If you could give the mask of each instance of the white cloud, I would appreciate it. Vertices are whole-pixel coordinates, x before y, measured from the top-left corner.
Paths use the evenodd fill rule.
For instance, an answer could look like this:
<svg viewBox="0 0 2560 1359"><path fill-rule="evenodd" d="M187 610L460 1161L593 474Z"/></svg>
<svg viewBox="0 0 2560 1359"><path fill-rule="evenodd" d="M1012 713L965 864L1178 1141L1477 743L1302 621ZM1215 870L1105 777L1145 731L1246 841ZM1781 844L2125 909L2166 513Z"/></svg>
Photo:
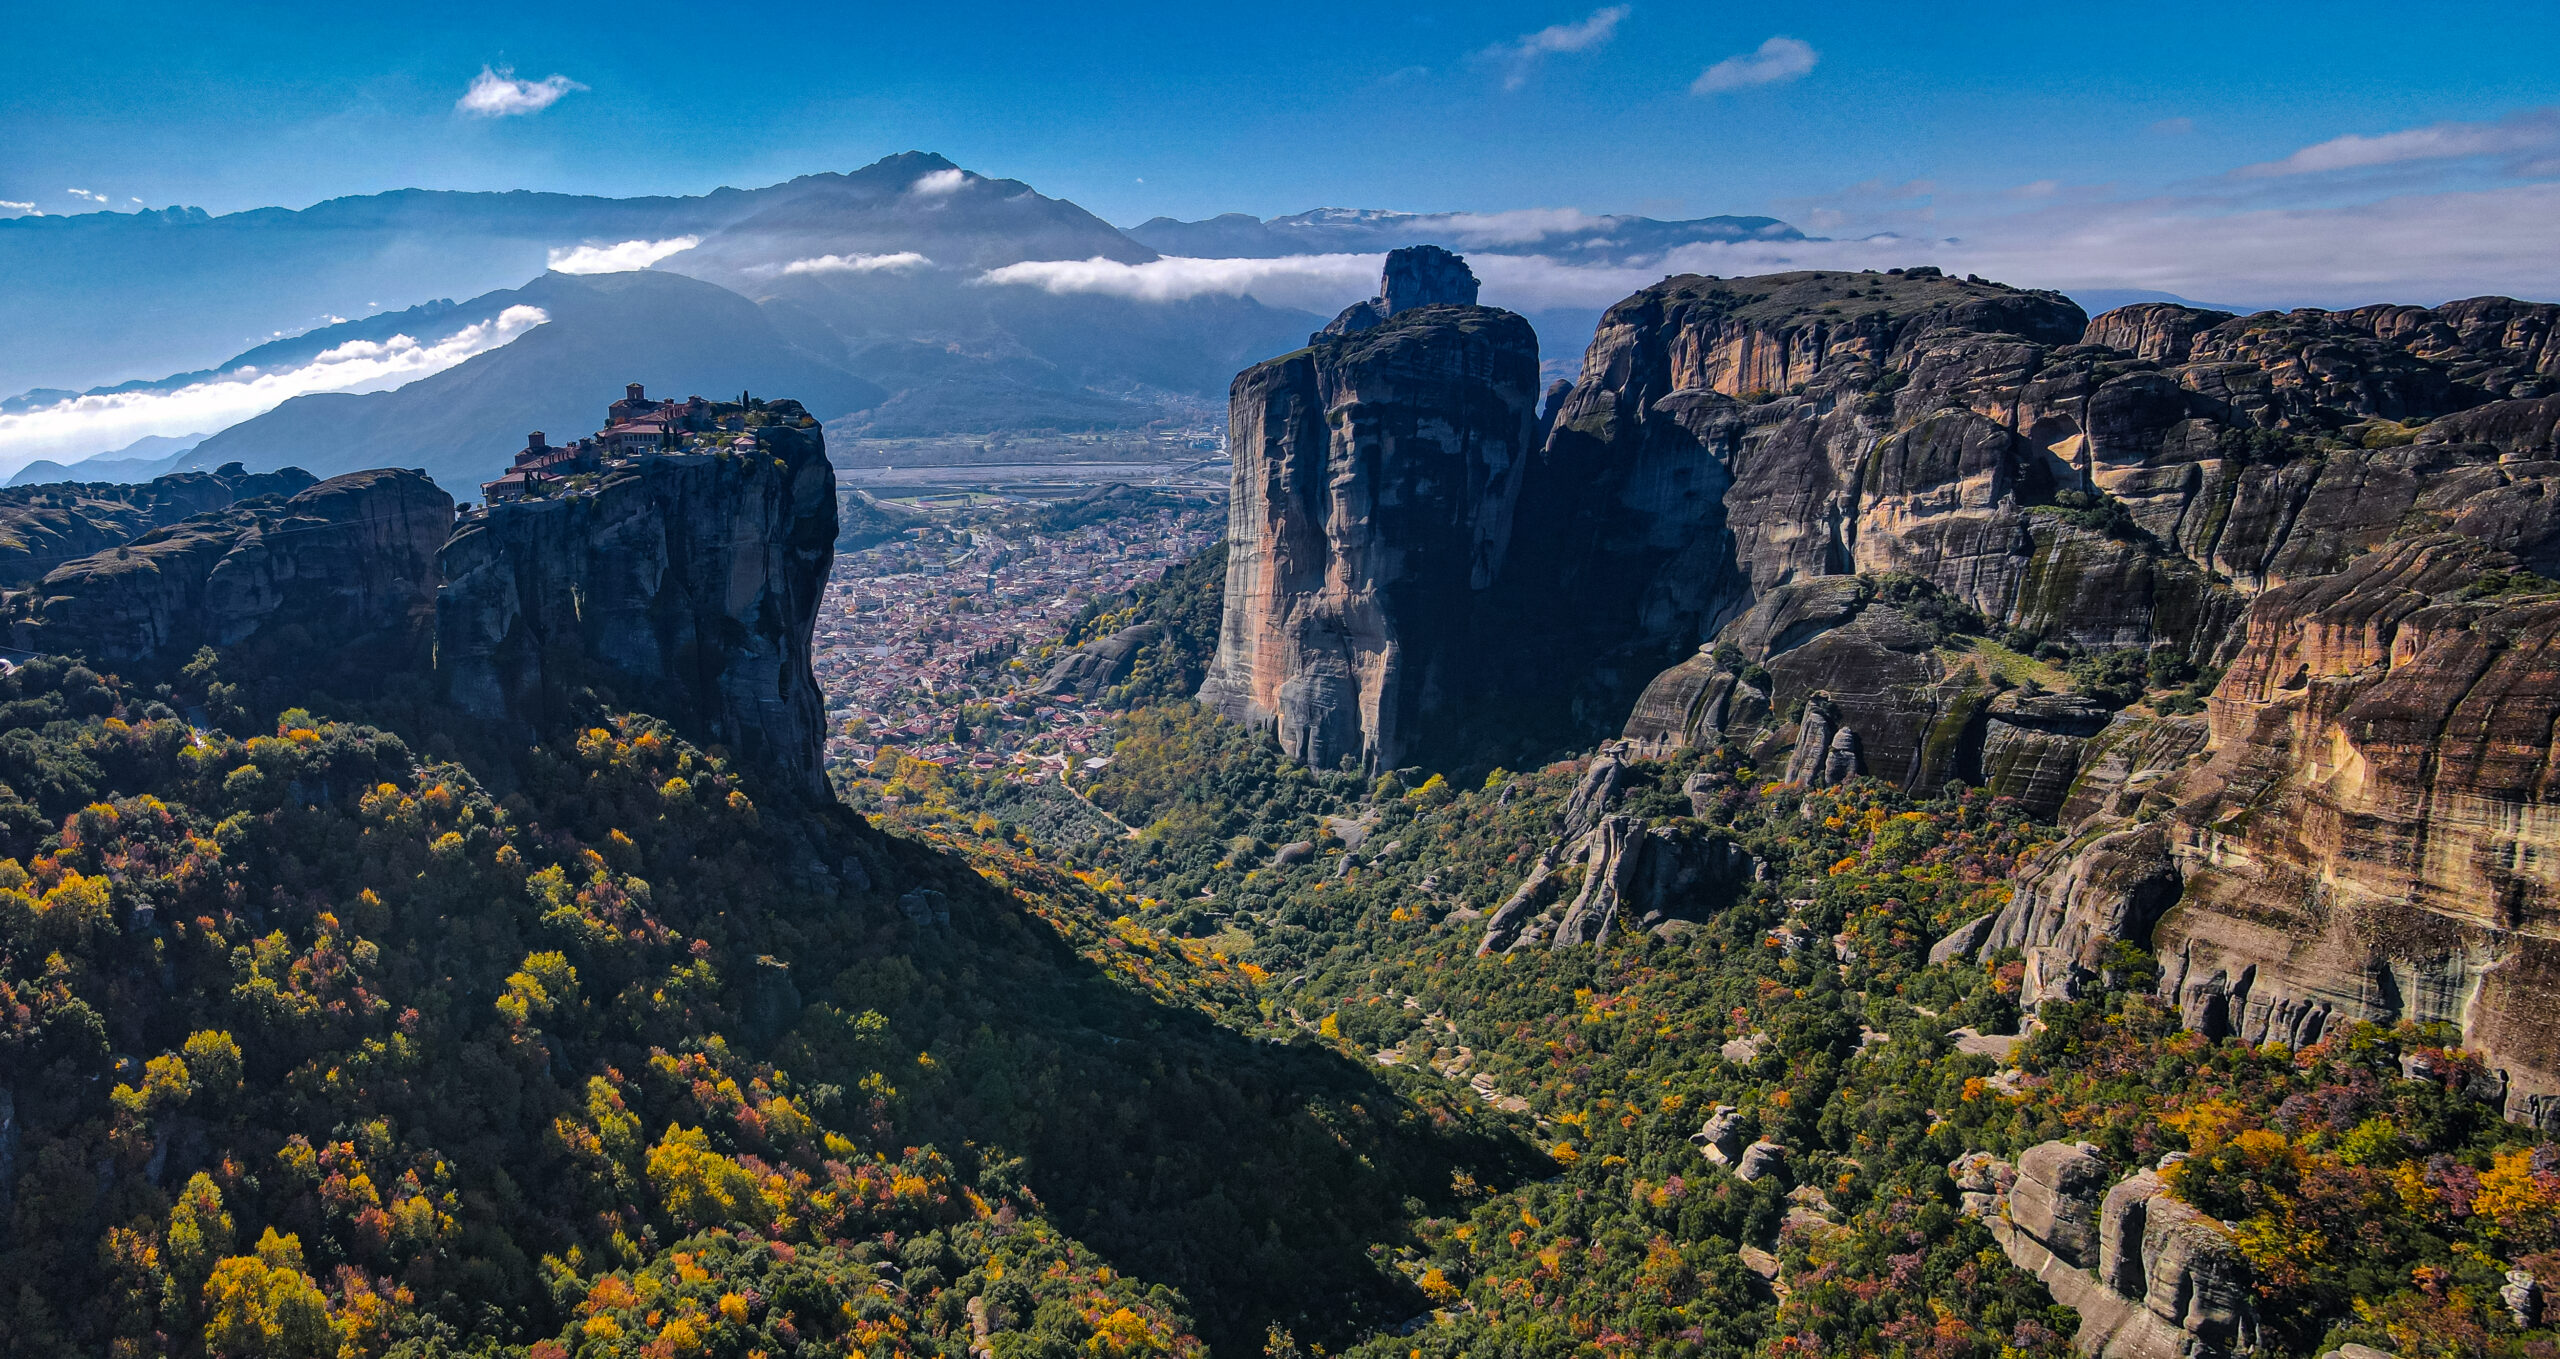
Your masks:
<svg viewBox="0 0 2560 1359"><path fill-rule="evenodd" d="M920 197L935 197L951 194L964 187L970 177L967 172L957 168L928 172L911 183L908 192Z"/></svg>
<svg viewBox="0 0 2560 1359"><path fill-rule="evenodd" d="M700 243L701 236L689 235L659 240L634 239L607 246L588 246L553 248L547 254L547 267L554 272L584 275L634 271L648 268L660 260L693 248Z"/></svg>
<svg viewBox="0 0 2560 1359"><path fill-rule="evenodd" d="M536 82L514 78L512 68L494 68L486 65L455 104L457 111L478 117L498 117L528 115L546 109L572 91L581 91L589 88L556 73Z"/></svg>
<svg viewBox="0 0 2560 1359"><path fill-rule="evenodd" d="M1551 236L1610 229L1614 224L1613 219L1586 213L1576 208L1554 209L1523 209L1492 213L1454 213L1442 220L1447 232L1464 243L1483 246L1532 243Z"/></svg>
<svg viewBox="0 0 2560 1359"><path fill-rule="evenodd" d="M2346 135L2303 148L2282 159L2244 167L2234 173L2241 178L2267 178L2422 162L2496 156L2527 157L2560 155L2560 107L2525 109L2493 122L2452 121L2373 136ZM2546 160L2527 168L2534 173L2552 173L2552 163Z"/></svg>
<svg viewBox="0 0 2560 1359"><path fill-rule="evenodd" d="M1269 304L1329 311L1373 293L1384 260L1383 254L1323 254L1261 259L1166 257L1134 266L1100 257L1079 261L1026 261L986 272L976 281L989 285L1038 287L1053 294L1097 294L1163 303L1206 295L1253 296Z"/></svg>
<svg viewBox="0 0 2560 1359"><path fill-rule="evenodd" d="M913 250L882 254L825 255L789 261L776 271L783 275L844 273L902 272L931 266L932 260Z"/></svg>
<svg viewBox="0 0 2560 1359"><path fill-rule="evenodd" d="M86 200L103 204L109 201L109 195L79 188L71 188L66 191L69 195Z"/></svg>
<svg viewBox="0 0 2560 1359"><path fill-rule="evenodd" d="M2560 299L2560 254L2551 251L2552 222L2560 220L2560 184L2534 184L2463 193L2416 193L2352 205L2237 210L2215 199L2077 200L2062 192L2023 211L2003 194L1983 194L1954 221L1925 221L1910 211L1906 227L1850 239L1695 243L1638 262L1592 265L1478 247L1467 253L1488 304L1523 310L1605 307L1673 273L1743 276L1798 269L1880 269L1933 263L1958 276L1974 273L2021 287L2155 290L2208 300L2342 307L2383 300L2429 304L2483 294ZM1167 258L1136 266L1104 260L1030 262L992 271L982 282L1163 302L1216 293L1326 313L1374 291L1380 255L1337 254L1261 259ZM1578 352L1588 335L1542 336L1551 353ZM1912 186L1876 185L1871 196L1892 202Z"/></svg>
<svg viewBox="0 0 2560 1359"><path fill-rule="evenodd" d="M119 448L147 435L176 435L226 427L269 410L293 397L320 392L371 392L400 387L508 343L550 319L542 309L517 304L489 321L472 324L428 345L404 334L382 341L352 341L332 348L295 367L262 371L250 366L180 389L87 395L26 411L0 415L0 465L14 469L41 457L78 457Z"/></svg>
<svg viewBox="0 0 2560 1359"><path fill-rule="evenodd" d="M1480 56L1506 64L1505 89L1517 89L1525 85L1539 63L1548 55L1588 51L1606 44L1629 13L1630 6L1616 5L1598 9L1580 21L1554 25L1485 50Z"/></svg>
<svg viewBox="0 0 2560 1359"><path fill-rule="evenodd" d="M1728 57L1707 68L1689 87L1692 94L1706 95L1795 80L1814 70L1820 56L1808 42L1784 36L1772 36L1751 54Z"/></svg>
<svg viewBox="0 0 2560 1359"><path fill-rule="evenodd" d="M2473 192L2407 194L2355 205L2221 212L2177 198L2068 207L1972 225L1962 240L1942 243L1931 252L1946 267L2031 286L2157 289L2192 297L2350 305L2379 300L2431 304L2457 297L2496 293L2532 298L2560 297L2560 255L2551 250L2553 221L2560 221L2560 184L2534 184Z"/></svg>
<svg viewBox="0 0 2560 1359"><path fill-rule="evenodd" d="M14 215L39 216L43 215L32 201L24 201L0 200L0 215L16 216Z"/></svg>

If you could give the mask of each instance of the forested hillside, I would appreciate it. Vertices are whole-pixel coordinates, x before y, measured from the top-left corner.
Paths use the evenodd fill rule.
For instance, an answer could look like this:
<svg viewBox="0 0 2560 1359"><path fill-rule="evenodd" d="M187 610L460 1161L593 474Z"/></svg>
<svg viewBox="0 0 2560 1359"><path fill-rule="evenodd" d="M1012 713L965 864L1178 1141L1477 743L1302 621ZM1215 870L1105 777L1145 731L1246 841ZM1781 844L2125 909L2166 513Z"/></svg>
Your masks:
<svg viewBox="0 0 2560 1359"><path fill-rule="evenodd" d="M1418 1211L1455 1209L1461 1184L1512 1181L1529 1148L1445 1091L1347 1060L1314 1041L1270 1043L1223 1021L1256 1013L1249 971L1123 923L1093 886L1033 860L994 880L838 811L758 798L749 781L644 715L604 713L574 737L503 759L297 710L263 718L223 707L238 691L200 668L201 693L138 694L84 667L39 660L0 681L0 1062L8 1216L0 1338L10 1353L419 1354L452 1352L1001 1354L1251 1352L1274 1321L1336 1343L1422 1306L1409 1283L1365 1258ZM211 698L234 729L192 729L166 701Z"/></svg>
<svg viewBox="0 0 2560 1359"><path fill-rule="evenodd" d="M2476 1061L2450 1049L2450 1031L2360 1026L2301 1051L2205 1038L2152 998L2153 959L2119 944L2103 990L2045 1009L2042 1029L2019 1038L2019 954L1932 966L1929 947L1949 927L2008 900L2010 871L2056 834L2013 801L1966 789L1916 799L1864 778L1813 791L1782 783L1731 747L1623 764L1607 806L1662 834L1730 840L1754 870L1649 930L1628 922L1601 944L1478 953L1486 922L1591 795L1588 761L1494 775L1464 791L1416 770L1370 780L1294 767L1263 740L1183 704L1133 712L1090 798L1137 830L1078 850L1084 874L1139 901L1124 930L1157 932L1255 979L1261 1016L1386 1069L1423 1073L1525 1122L1551 1167L1523 1184L1468 1183L1461 1206L1421 1208L1393 1263L1434 1305L1429 1316L1358 1346L1360 1354L1800 1354L2065 1355L2081 1319L2009 1259L1967 1205L1966 1157L1998 1171L2036 1143L2085 1140L2107 1164L2140 1168L2169 1159L2172 1192L2230 1224L2269 1351L2310 1356L2355 1340L2403 1355L2549 1354L2551 1332L2519 1325L2499 1296L2511 1267L2550 1277L2560 1246L2560 1152L2498 1114ZM982 795L964 776L890 815L1002 872L1040 852L971 807Z"/></svg>

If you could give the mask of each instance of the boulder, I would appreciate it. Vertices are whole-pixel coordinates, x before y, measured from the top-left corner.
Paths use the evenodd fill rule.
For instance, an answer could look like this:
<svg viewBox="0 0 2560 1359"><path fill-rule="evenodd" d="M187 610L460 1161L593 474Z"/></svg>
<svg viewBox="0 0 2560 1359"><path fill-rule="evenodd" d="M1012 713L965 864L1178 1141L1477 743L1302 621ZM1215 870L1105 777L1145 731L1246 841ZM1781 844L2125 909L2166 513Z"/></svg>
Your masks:
<svg viewBox="0 0 2560 1359"><path fill-rule="evenodd" d="M1939 966L1960 960L1970 959L1988 936L1996 918L1995 914L1987 913L1957 926L1933 945L1927 957L1928 965Z"/></svg>
<svg viewBox="0 0 2560 1359"><path fill-rule="evenodd" d="M2506 1272L2504 1284L2499 1291L2501 1301L2508 1311L2512 1321L2520 1328L2529 1328L2539 1324L2543 1311L2544 1300L2542 1287L2530 1270L2512 1269Z"/></svg>
<svg viewBox="0 0 2560 1359"><path fill-rule="evenodd" d="M2064 1262L2079 1268L2096 1264L2101 1200L2107 1191L2107 1166L2088 1143L2048 1142L2030 1148L2018 1159L2016 1179L2009 1192L2010 1219Z"/></svg>
<svg viewBox="0 0 2560 1359"><path fill-rule="evenodd" d="M1722 1164L1731 1161L1742 1149L1743 1120L1735 1106L1720 1104L1715 1106L1699 1132L1690 1138L1710 1160Z"/></svg>
<svg viewBox="0 0 2560 1359"><path fill-rule="evenodd" d="M1748 1183L1782 1172L1787 1162L1789 1151L1781 1145L1764 1138L1753 1143L1744 1150L1735 1169L1736 1177Z"/></svg>

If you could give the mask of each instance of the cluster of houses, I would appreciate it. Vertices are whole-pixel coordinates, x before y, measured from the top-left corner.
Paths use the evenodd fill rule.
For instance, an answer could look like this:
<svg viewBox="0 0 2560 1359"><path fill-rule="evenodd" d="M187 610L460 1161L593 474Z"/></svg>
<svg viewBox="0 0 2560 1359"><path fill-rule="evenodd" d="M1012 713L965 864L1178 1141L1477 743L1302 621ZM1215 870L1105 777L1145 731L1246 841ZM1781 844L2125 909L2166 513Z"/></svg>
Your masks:
<svg viewBox="0 0 2560 1359"><path fill-rule="evenodd" d="M749 404L706 401L697 394L681 401L648 399L642 383L630 383L625 397L610 404L605 426L595 434L564 446L549 444L544 431L531 432L525 448L514 455L509 471L480 487L484 503L495 505L541 497L566 478L688 447L688 437L739 431L729 447L752 447L754 436L746 432Z"/></svg>

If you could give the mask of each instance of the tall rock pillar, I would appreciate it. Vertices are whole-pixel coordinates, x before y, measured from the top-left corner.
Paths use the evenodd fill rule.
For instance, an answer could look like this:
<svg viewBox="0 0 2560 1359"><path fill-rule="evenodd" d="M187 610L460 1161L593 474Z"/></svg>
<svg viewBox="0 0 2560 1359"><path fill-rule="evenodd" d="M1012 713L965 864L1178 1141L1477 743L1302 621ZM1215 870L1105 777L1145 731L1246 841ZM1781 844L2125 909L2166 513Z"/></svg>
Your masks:
<svg viewBox="0 0 2560 1359"><path fill-rule="evenodd" d="M1200 692L1201 701L1238 723L1275 728L1283 748L1311 765L1330 766L1348 756L1371 768L1393 767L1429 738L1434 716L1464 702L1477 675L1523 467L1536 436L1537 346L1531 326L1513 313L1478 306L1428 305L1404 311L1357 333L1318 336L1310 347L1247 369L1231 386L1230 444L1234 465L1225 607L1219 654Z"/></svg>

